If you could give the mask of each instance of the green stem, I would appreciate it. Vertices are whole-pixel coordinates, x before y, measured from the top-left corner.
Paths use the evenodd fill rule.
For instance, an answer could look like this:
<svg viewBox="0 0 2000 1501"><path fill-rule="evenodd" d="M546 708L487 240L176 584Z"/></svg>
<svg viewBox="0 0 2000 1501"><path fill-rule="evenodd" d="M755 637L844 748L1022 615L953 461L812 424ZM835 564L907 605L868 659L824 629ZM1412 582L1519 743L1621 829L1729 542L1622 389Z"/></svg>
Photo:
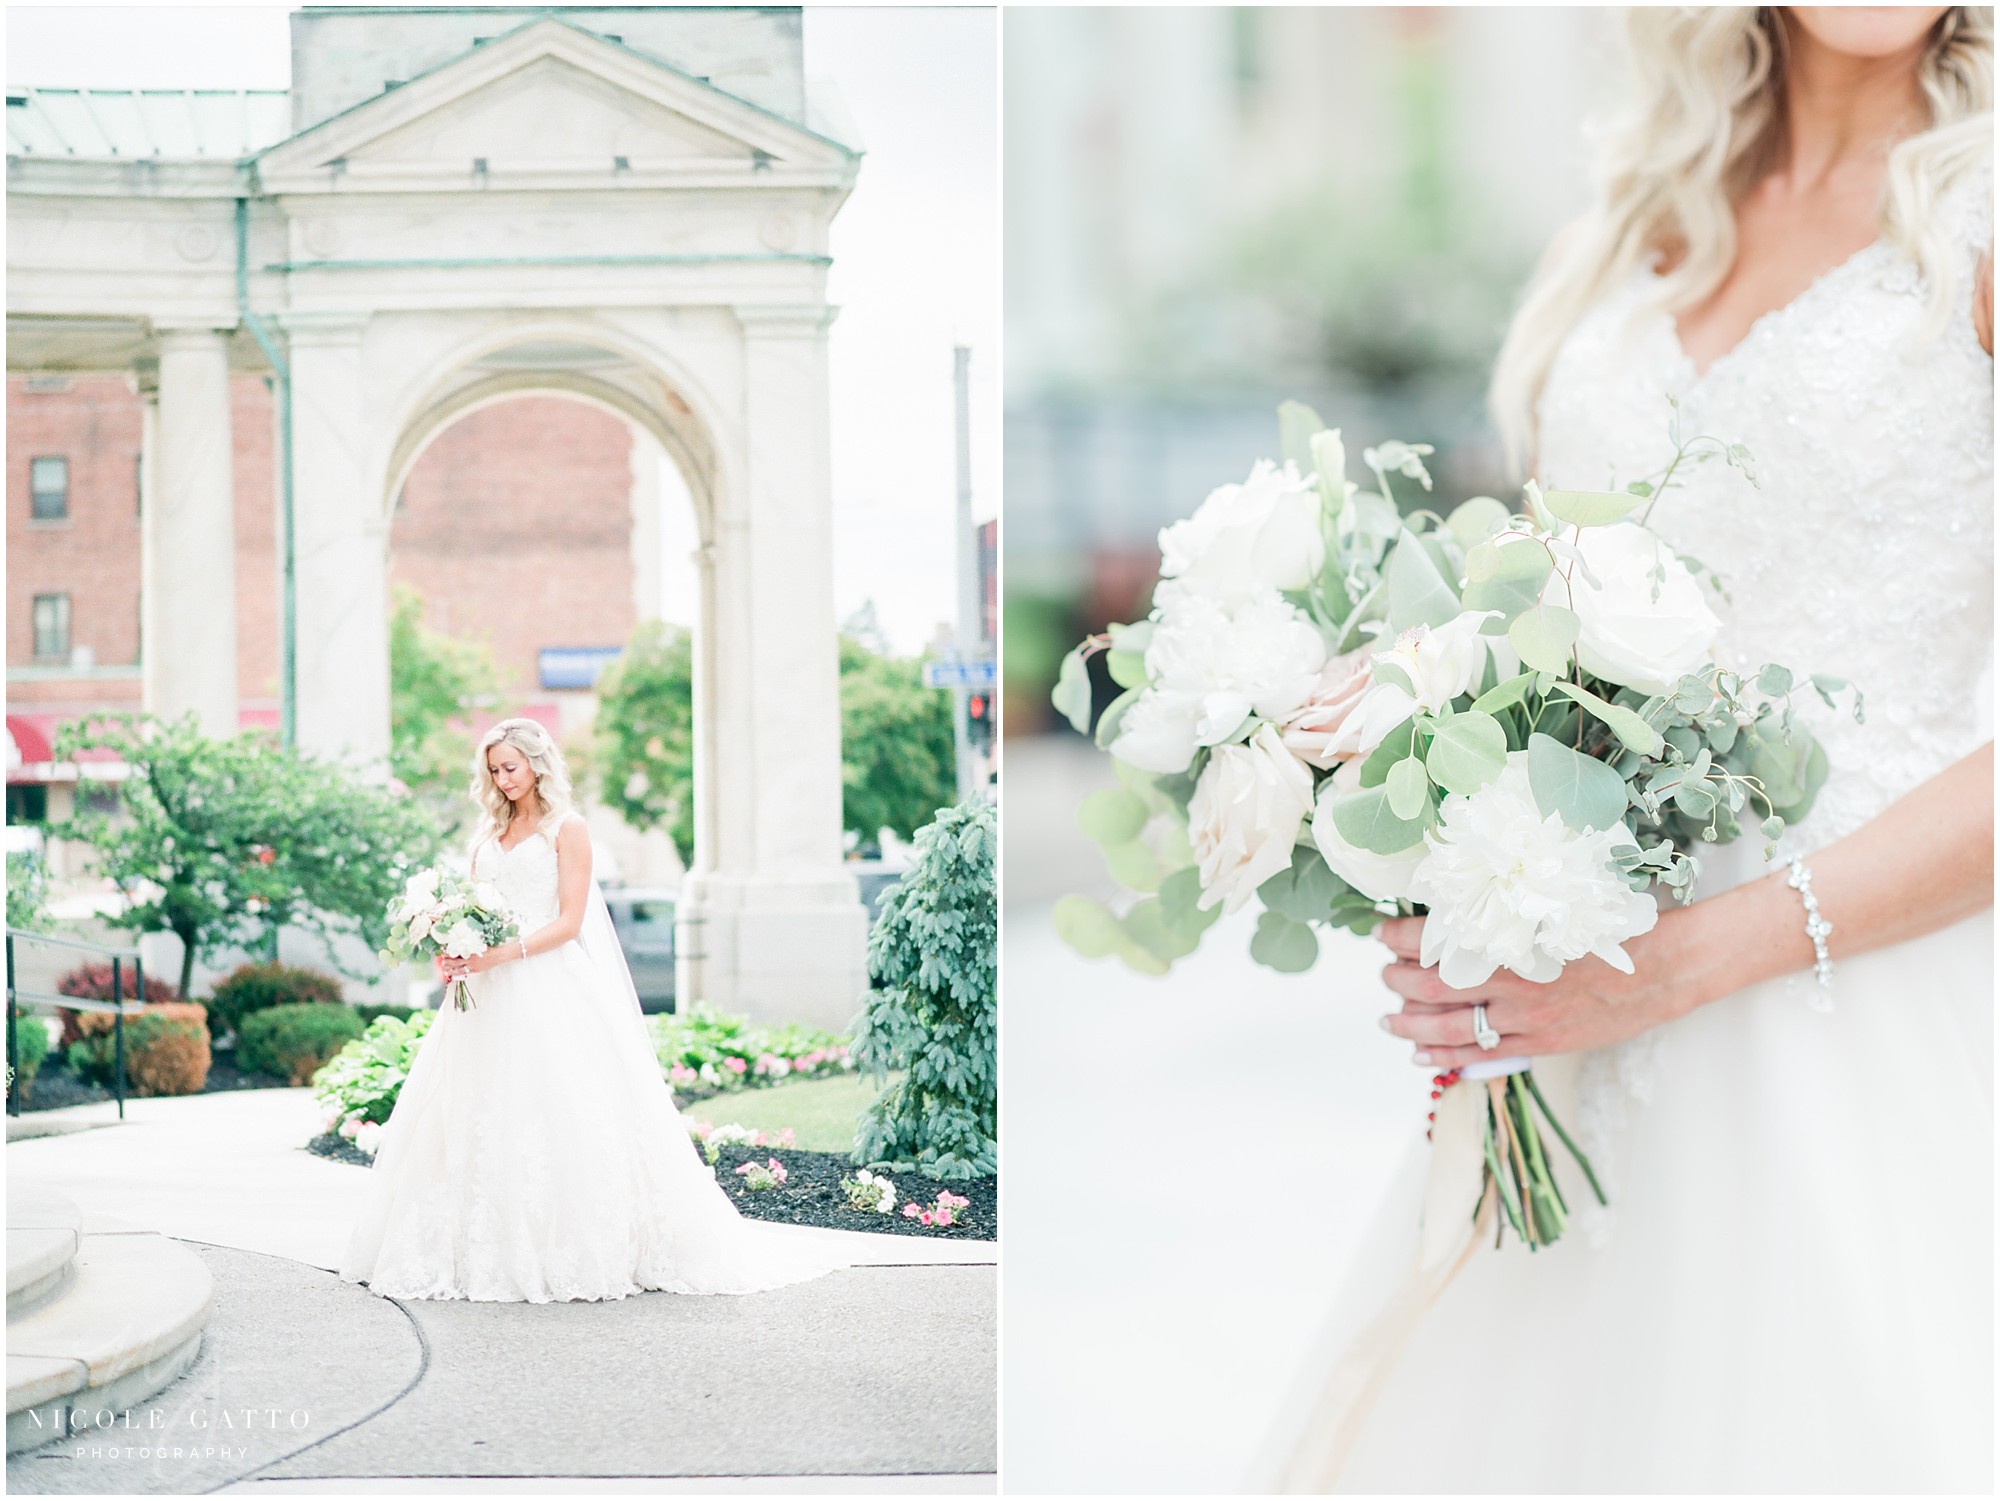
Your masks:
<svg viewBox="0 0 2000 1501"><path fill-rule="evenodd" d="M1548 1105L1534 1080L1531 1068L1522 1075L1528 1089L1552 1129L1573 1157L1586 1178L1593 1193L1601 1205L1608 1205L1608 1199L1598 1182L1587 1158L1576 1145Z"/></svg>
<svg viewBox="0 0 2000 1501"><path fill-rule="evenodd" d="M1508 1193L1507 1182L1495 1145L1495 1123L1489 1102L1483 1144L1488 1170L1493 1175L1496 1193L1506 1218L1518 1236L1526 1240L1520 1215Z"/></svg>
<svg viewBox="0 0 2000 1501"><path fill-rule="evenodd" d="M1518 1074L1508 1080L1509 1107L1528 1162L1533 1194L1536 1201L1538 1219L1546 1218L1553 1231L1545 1239L1553 1242L1567 1226L1567 1208L1555 1186L1541 1142L1533 1123L1527 1095Z"/></svg>

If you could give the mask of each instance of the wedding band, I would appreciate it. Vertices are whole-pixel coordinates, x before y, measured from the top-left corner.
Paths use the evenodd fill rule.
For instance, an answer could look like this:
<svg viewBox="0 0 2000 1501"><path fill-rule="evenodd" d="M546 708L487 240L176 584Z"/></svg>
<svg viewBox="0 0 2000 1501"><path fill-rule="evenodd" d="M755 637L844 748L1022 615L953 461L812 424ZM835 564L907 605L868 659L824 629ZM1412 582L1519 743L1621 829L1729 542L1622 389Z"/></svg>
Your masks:
<svg viewBox="0 0 2000 1501"><path fill-rule="evenodd" d="M1473 1021L1475 1041L1480 1049L1487 1051L1495 1050L1501 1041L1500 1034L1489 1025L1484 1006L1476 1004L1473 1008Z"/></svg>

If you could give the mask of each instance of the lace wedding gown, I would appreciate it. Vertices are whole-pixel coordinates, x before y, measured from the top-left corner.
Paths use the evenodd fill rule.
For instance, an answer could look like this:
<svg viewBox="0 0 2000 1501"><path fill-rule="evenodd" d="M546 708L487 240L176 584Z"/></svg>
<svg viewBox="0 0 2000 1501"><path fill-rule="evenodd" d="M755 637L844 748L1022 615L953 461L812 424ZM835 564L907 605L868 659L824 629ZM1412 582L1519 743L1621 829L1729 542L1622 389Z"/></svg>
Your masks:
<svg viewBox="0 0 2000 1501"><path fill-rule="evenodd" d="M366 1202L342 1261L340 1276L395 1297L537 1302L614 1299L650 1289L687 1293L748 1293L806 1279L846 1264L805 1232L741 1219L689 1138L658 1065L596 883L580 939L471 977L472 1010L443 1004L424 1040L381 1138ZM474 875L497 884L529 935L559 913L557 856L552 831L534 833L509 851L489 838L475 851Z"/></svg>
<svg viewBox="0 0 2000 1501"><path fill-rule="evenodd" d="M1993 1489L1993 925L1990 910L1930 936L1838 962L1829 999L1807 974L1750 988L1612 1050L1537 1063L1537 1077L1560 1080L1612 1203L1542 1253L1484 1240L1457 1272L1415 1269L1428 1156L1421 1140L1370 1237L1263 1477L1283 1490L1368 1492L1985 1492ZM1934 343L1916 343L1924 292L1913 264L1886 243L1872 244L1754 325L1736 348L1697 375L1642 271L1581 320L1559 352L1539 407L1542 479L1553 485L1611 489L1667 462L1668 393L1679 396L1683 434L1708 433L1750 448L1762 489L1715 460L1659 501L1650 522L1670 544L1723 574L1718 661L1749 673L1768 661L1846 677L1866 693L1866 724L1811 706L1833 770L1810 816L1781 840L1780 855L1810 856L1990 739L1994 537L1993 368L1969 321L1970 273L1992 236L1990 171L1942 204L1963 265L1949 325ZM1766 871L1755 832L1724 851L1702 850L1701 895L1709 897ZM1588 1199L1572 1172L1564 1194L1574 1208Z"/></svg>

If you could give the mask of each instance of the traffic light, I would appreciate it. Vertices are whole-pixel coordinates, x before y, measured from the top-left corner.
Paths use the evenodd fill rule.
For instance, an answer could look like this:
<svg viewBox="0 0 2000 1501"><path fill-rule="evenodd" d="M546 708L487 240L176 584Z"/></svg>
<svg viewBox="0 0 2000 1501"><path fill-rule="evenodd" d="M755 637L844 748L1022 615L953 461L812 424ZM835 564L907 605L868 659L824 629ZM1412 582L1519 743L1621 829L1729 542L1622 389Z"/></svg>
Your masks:
<svg viewBox="0 0 2000 1501"><path fill-rule="evenodd" d="M973 750L983 755L990 752L993 739L993 699L990 693L973 693L967 697L967 707L969 739Z"/></svg>

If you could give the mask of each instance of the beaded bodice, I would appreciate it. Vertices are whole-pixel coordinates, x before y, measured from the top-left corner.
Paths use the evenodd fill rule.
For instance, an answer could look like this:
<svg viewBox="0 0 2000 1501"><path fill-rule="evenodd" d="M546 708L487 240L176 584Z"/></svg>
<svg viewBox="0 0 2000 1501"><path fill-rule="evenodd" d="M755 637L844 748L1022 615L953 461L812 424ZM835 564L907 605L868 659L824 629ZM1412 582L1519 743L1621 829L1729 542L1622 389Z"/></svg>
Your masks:
<svg viewBox="0 0 2000 1501"><path fill-rule="evenodd" d="M509 850L490 838L482 842L473 858L474 878L494 882L511 907L523 934L554 920L560 911L558 863L552 836L537 831Z"/></svg>
<svg viewBox="0 0 2000 1501"><path fill-rule="evenodd" d="M1765 662L1847 678L1865 693L1865 725L1803 693L1795 700L1828 750L1833 770L1810 818L1785 838L1785 850L1804 854L1850 832L1904 793L1989 739L1993 620L1993 360L1979 345L1970 316L1972 272L1991 240L1990 168L1962 183L1939 203L1961 263L1958 287L1943 333L1922 338L1925 287L1913 262L1884 240L1870 245L1812 283L1795 301L1758 319L1738 345L1699 374L1681 348L1671 317L1649 297L1656 279L1643 268L1582 319L1558 352L1538 408L1541 474L1545 485L1611 489L1662 467L1671 456L1669 395L1678 398L1682 436L1705 434L1748 447L1759 487L1717 459L1693 467L1655 507L1649 522L1672 547L1721 574L1719 662L1752 673Z"/></svg>

